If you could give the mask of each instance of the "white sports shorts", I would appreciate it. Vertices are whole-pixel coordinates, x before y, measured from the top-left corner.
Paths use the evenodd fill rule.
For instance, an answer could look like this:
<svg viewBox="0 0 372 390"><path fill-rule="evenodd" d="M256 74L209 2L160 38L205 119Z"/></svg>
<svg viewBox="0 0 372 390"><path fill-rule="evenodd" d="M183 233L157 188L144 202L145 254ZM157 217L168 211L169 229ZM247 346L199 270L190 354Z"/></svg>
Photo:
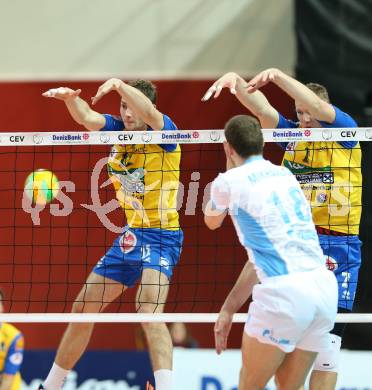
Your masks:
<svg viewBox="0 0 372 390"><path fill-rule="evenodd" d="M333 328L337 312L338 292L337 281L333 273L322 267L315 270L268 278L254 287L252 295L253 300L249 307L248 318L244 329L248 336L254 337L263 343L275 345L287 353L291 352L296 348L304 350L318 352L328 347L328 333Z"/></svg>

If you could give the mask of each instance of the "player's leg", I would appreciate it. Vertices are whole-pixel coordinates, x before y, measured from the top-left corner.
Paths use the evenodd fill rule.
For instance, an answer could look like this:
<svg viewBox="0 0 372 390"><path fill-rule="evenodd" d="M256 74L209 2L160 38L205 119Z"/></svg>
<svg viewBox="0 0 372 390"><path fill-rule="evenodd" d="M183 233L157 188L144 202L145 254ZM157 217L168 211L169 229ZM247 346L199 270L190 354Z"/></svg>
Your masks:
<svg viewBox="0 0 372 390"><path fill-rule="evenodd" d="M331 331L329 339L329 348L320 352L317 357L314 366L310 379L310 390L333 390L336 386L338 374L338 364L341 346L342 335L345 328L345 324L335 324L335 328ZM346 312L348 311L338 309L342 312Z"/></svg>
<svg viewBox="0 0 372 390"><path fill-rule="evenodd" d="M168 329L165 323L160 323L151 322L142 324L148 345L149 351L154 373L157 390L166 390L171 389L172 351L172 340ZM163 273L150 268L143 269L141 283L138 288L137 295L137 311L143 313L159 313L163 312L167 297L169 288L169 281L167 276Z"/></svg>
<svg viewBox="0 0 372 390"><path fill-rule="evenodd" d="M253 390L264 389L269 380L275 373L278 368L282 363L286 355L285 352L276 346L260 342L254 337L248 336L246 332L243 333L242 348L242 367L240 373L239 386L239 390Z"/></svg>
<svg viewBox="0 0 372 390"><path fill-rule="evenodd" d="M276 373L276 383L279 390L288 390L292 389L297 390L303 386L305 382L307 376L317 355L317 352L307 351L296 348L293 352L287 354L283 362L278 369Z"/></svg>
<svg viewBox="0 0 372 390"><path fill-rule="evenodd" d="M183 240L183 235L182 230L170 231L171 230L153 229L138 230L133 229L133 232L141 242L142 251L141 256L141 267L142 271L141 282L138 288L136 304L137 311L143 313L159 313L163 312L168 294L169 286L169 282L172 276L174 268L179 261ZM172 354L173 350L171 337L167 326L163 323L150 323L142 324L148 345L154 373L156 390L170 390L172 387Z"/></svg>
<svg viewBox="0 0 372 390"><path fill-rule="evenodd" d="M54 364L44 383L45 390L57 390L62 386L64 379L70 370L72 369L83 353L90 339L94 325L93 323L70 323L65 332L58 348ZM125 288L122 284L94 273L91 273L88 278L85 284L79 293L72 307L72 312L77 313L97 313L104 310L106 306L121 294Z"/></svg>
<svg viewBox="0 0 372 390"><path fill-rule="evenodd" d="M327 267L334 272L338 282L338 296L339 294L338 309L338 313L351 312L355 296L357 286L359 269L361 262L361 253L360 249L361 243L357 236L331 236L319 235L320 244L327 260ZM334 390L336 386L338 371L338 363L340 354L342 338L345 328L345 324L336 324L329 339L329 347L319 353L316 359L310 380L310 390Z"/></svg>

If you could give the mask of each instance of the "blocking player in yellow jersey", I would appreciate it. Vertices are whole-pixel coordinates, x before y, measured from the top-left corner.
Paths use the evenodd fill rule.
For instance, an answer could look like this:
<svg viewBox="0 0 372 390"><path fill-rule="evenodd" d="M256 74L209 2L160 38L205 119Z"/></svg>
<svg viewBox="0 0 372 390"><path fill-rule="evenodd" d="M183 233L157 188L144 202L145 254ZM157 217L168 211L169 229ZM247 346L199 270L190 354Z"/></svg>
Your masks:
<svg viewBox="0 0 372 390"><path fill-rule="evenodd" d="M0 323L0 390L21 390L21 381L20 368L23 360L24 340L22 333L14 326L8 323L2 322L4 323ZM0 288L0 313L4 312L3 303L4 296L2 291Z"/></svg>
<svg viewBox="0 0 372 390"><path fill-rule="evenodd" d="M179 145L173 144L151 145L147 144L131 145L113 145L107 164L108 173L116 190L117 198L125 213L127 224L123 229L123 233L114 242L112 246L93 269L73 306L73 312L98 312L103 310L128 288L132 287L139 281L137 293L136 310L143 313L162 312L168 295L169 281L180 256L183 240L183 234L180 228L176 202L179 180L179 169L181 154ZM170 131L178 129L172 120L156 108L156 88L150 81L140 80L126 83L118 79L110 79L101 86L92 100L93 105L108 92L115 91L120 97L120 117L95 112L79 95L81 91L62 87L47 91L42 95L64 101L69 112L75 120L89 130L120 131L148 131L157 130ZM67 374L73 367L87 346L93 329L93 324L70 324L67 329L59 346L53 367L41 388L48 390L59 390ZM148 323L142 324L148 342L157 390L170 390L172 386L172 342L166 325L162 323Z"/></svg>
<svg viewBox="0 0 372 390"><path fill-rule="evenodd" d="M326 264L336 275L339 287L339 312L351 311L354 301L361 259L361 243L358 236L361 213L361 192L362 188L361 163L361 150L358 142L293 142L281 145L285 150L283 164L295 174L312 207L313 220L317 228L319 240L326 260ZM305 85L277 69L273 68L262 72L248 82L235 73L230 72L224 75L211 86L202 99L204 102L212 96L218 97L223 88L229 88L232 94L259 119L263 128L330 128L335 127L350 128L357 126L355 121L348 115L330 103L325 87L313 83ZM336 324L330 335L328 350L318 354L311 377L310 386L311 390L334 390L337 379L337 367L342 335L346 324ZM270 82L274 83L291 97L295 102L298 122L288 120L273 107L259 89ZM323 134L327 138L327 130Z"/></svg>

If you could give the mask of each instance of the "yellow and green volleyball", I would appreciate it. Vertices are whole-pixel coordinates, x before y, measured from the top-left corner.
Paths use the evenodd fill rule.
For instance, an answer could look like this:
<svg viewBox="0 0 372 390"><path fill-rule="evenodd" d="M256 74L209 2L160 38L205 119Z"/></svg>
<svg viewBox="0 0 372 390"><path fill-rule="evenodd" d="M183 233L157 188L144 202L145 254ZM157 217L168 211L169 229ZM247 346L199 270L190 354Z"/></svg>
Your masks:
<svg viewBox="0 0 372 390"><path fill-rule="evenodd" d="M59 189L59 182L57 176L52 172L48 170L43 169L39 169L29 174L26 179L25 184L25 192L28 198L35 204L44 205L50 202L57 196Z"/></svg>

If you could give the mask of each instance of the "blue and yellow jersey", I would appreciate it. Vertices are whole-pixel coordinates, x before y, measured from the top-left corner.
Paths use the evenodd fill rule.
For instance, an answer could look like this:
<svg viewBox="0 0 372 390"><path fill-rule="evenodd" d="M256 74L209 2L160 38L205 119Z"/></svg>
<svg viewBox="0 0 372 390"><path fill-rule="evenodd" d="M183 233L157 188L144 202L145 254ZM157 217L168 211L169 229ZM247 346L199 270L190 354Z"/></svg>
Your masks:
<svg viewBox="0 0 372 390"><path fill-rule="evenodd" d="M165 144L161 145L149 144L138 144L136 145L114 145L111 151L108 163L108 172L116 191L116 196L125 213L128 225L132 228L159 228L173 230L179 229L179 218L177 210L177 194L179 186L179 178L181 151L178 144ZM110 131L123 130L124 126L122 120L110 115L105 115L107 125L101 130ZM164 130L177 130L176 126L168 116L164 115Z"/></svg>
<svg viewBox="0 0 372 390"><path fill-rule="evenodd" d="M291 170L295 175L311 205L313 218L315 225L331 230L351 235L358 235L362 207L361 203L362 187L361 162L361 149L358 142L291 142L285 145L285 152L282 164ZM335 121L331 124L324 122L320 122L322 127L357 127L356 123L349 115L334 107L336 114ZM277 128L291 128L298 127L297 123L289 120L280 115L279 122Z"/></svg>
<svg viewBox="0 0 372 390"><path fill-rule="evenodd" d="M1 377L3 374L14 375L14 380L12 385L11 390L20 390L21 386L21 377L19 372L21 364L23 359L24 341L22 333L16 328L12 325L7 323L0 323L0 373Z"/></svg>

